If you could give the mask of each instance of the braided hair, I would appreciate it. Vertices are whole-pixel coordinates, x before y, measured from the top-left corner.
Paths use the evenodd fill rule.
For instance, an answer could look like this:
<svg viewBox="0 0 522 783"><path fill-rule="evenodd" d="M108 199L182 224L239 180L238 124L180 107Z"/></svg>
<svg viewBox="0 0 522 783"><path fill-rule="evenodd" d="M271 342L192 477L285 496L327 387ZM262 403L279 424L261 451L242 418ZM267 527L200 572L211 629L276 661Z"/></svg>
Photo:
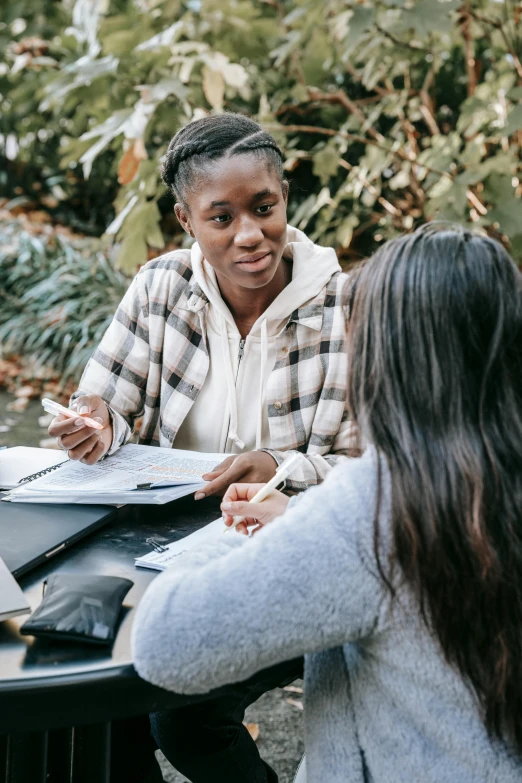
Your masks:
<svg viewBox="0 0 522 783"><path fill-rule="evenodd" d="M199 169L210 160L246 153L251 153L265 158L269 166L273 168L283 181L284 177L282 164L283 154L275 141L269 133L265 132L257 122L243 115L235 113L208 116L190 123L180 130L173 138L168 147L162 169L162 177L166 186L170 188L178 201L186 202L186 193L194 181Z"/></svg>

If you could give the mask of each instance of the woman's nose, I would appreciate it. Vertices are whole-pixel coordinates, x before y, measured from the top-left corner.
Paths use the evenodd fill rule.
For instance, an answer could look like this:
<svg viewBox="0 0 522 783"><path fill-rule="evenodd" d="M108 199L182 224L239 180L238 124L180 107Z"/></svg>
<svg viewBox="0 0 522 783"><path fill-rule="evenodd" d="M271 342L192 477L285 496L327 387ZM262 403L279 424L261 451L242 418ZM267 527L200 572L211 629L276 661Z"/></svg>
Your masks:
<svg viewBox="0 0 522 783"><path fill-rule="evenodd" d="M252 216L241 220L238 226L234 239L235 246L244 247L253 247L259 244L263 239L263 233L257 221Z"/></svg>

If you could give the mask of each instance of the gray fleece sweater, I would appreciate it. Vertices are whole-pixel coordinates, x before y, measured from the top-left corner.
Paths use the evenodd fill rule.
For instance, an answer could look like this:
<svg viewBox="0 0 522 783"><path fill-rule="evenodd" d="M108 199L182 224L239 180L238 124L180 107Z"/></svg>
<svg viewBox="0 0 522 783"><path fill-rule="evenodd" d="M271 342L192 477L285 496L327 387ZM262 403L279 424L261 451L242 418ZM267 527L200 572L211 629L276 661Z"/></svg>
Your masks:
<svg viewBox="0 0 522 783"><path fill-rule="evenodd" d="M377 457L370 448L360 460L348 460L334 469L322 485L310 490L280 518L251 540L231 533L215 544L187 555L151 584L138 609L133 632L135 664L140 676L159 686L180 693L201 693L225 684L243 680L263 668L305 653L305 724L308 783L514 783L522 780L522 761L502 743L489 740L473 697L457 672L446 664L436 641L422 622L414 598L404 585L397 584L398 597L394 603L377 572L372 539L377 477ZM381 509L383 559L391 546L389 476L383 465L386 489Z"/></svg>

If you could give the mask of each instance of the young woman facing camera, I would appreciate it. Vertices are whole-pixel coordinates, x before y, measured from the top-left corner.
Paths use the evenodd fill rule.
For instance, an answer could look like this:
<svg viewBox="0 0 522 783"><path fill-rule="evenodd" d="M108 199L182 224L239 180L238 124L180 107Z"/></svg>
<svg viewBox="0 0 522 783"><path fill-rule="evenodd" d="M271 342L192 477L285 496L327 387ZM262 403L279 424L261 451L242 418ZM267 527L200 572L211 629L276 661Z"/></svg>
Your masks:
<svg viewBox="0 0 522 783"><path fill-rule="evenodd" d="M348 283L333 250L319 247L286 223L287 184L282 173L282 154L275 142L257 123L241 115L225 114L192 122L173 138L166 155L162 177L176 198L175 212L183 228L196 240L191 250L178 250L146 264L133 281L101 343L86 368L75 397L78 413L100 418L105 426L100 435L81 420L55 418L48 431L73 458L92 464L117 450L131 435L135 418L143 416L140 443L231 455L207 478L209 482L196 498L223 493L233 481L268 482L288 450L299 450L304 456L286 482L290 490L301 490L322 480L333 465L348 452L352 434L345 410L347 365L345 324ZM204 722L197 704L165 715L155 724L162 727L164 753L193 781L274 781L242 723L245 708L264 692L302 674L302 660L286 662L231 689L204 706ZM140 721L113 725L113 781L141 781L154 760ZM149 779L162 779L156 766Z"/></svg>
<svg viewBox="0 0 522 783"><path fill-rule="evenodd" d="M386 244L358 275L349 326L349 406L368 449L361 459L343 461L323 483L295 499L282 517L253 537L228 534L217 544L189 554L151 584L138 610L134 626L134 658L141 677L179 693L199 693L305 653L305 712L307 783L518 783L522 778L522 343L522 277L500 244L460 229L430 227ZM230 489L224 503L227 516L246 513L263 524L289 501L278 493L256 508L243 503L256 489L242 485Z"/></svg>
<svg viewBox="0 0 522 783"><path fill-rule="evenodd" d="M140 443L232 454L207 478L209 483L196 498L221 493L234 481L268 481L287 450L298 449L306 454L286 484L297 491L319 482L348 447L351 429L345 414L345 379L347 370L344 301L347 277L341 271L334 250L315 246L304 234L286 224L288 184L283 177L282 154L274 140L255 122L241 115L226 114L202 119L186 126L171 140L162 176L176 198L175 213L186 232L196 240L191 250L175 251L146 264L132 283L102 341L87 366L75 397L78 412L100 418L106 427L98 434L80 420L55 419L48 430L72 458L91 464L118 449L130 437L135 419L143 414Z"/></svg>

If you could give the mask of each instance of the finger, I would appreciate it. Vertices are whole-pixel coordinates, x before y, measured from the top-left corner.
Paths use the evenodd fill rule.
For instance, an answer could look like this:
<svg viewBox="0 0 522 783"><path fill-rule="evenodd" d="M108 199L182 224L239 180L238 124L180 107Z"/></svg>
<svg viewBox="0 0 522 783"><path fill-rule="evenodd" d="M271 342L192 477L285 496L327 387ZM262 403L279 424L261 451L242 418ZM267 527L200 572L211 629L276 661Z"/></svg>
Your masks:
<svg viewBox="0 0 522 783"><path fill-rule="evenodd" d="M249 533L247 525L243 522L241 522L235 527L235 531L238 533L249 536Z"/></svg>
<svg viewBox="0 0 522 783"><path fill-rule="evenodd" d="M227 490L223 498L223 502L232 502L244 500L251 500L255 495L264 485L260 483L244 483L240 484L234 483Z"/></svg>
<svg viewBox="0 0 522 783"><path fill-rule="evenodd" d="M234 462L223 474L209 483L195 495L196 499L200 499L203 497L207 497L215 495L220 495L224 493L232 483L239 481L241 477L248 468Z"/></svg>
<svg viewBox="0 0 522 783"><path fill-rule="evenodd" d="M78 417L74 419L61 416L55 418L48 427L48 432L51 437L60 437L74 432L85 427L86 426L84 420Z"/></svg>
<svg viewBox="0 0 522 783"><path fill-rule="evenodd" d="M57 439L59 445L66 450L74 449L92 436L95 431L87 427L84 427L73 433L62 436Z"/></svg>
<svg viewBox="0 0 522 783"><path fill-rule="evenodd" d="M216 478L223 474L233 463L237 457L229 457L217 466L211 471L202 475L202 478L207 481L211 481Z"/></svg>
<svg viewBox="0 0 522 783"><path fill-rule="evenodd" d="M90 453L95 446L97 445L99 438L97 434L93 434L73 449L68 450L68 454L71 459L76 460L82 460L86 455Z"/></svg>
<svg viewBox="0 0 522 783"><path fill-rule="evenodd" d="M76 402L76 407L80 415L87 415L97 409L103 401L99 395L82 395Z"/></svg>
<svg viewBox="0 0 522 783"><path fill-rule="evenodd" d="M263 503L251 503L244 501L239 501L235 502L226 502L221 505L222 510L228 515L233 517L242 516L259 520L263 520L267 515L267 510Z"/></svg>
<svg viewBox="0 0 522 783"><path fill-rule="evenodd" d="M91 451L82 458L81 462L88 465L93 465L101 459L104 455L107 449L106 445L98 437L98 442Z"/></svg>
<svg viewBox="0 0 522 783"><path fill-rule="evenodd" d="M245 517L240 524L244 524L247 528L251 526L258 523L258 520L251 516L249 517ZM223 520L226 526L229 527L233 525L236 517L229 515L223 515Z"/></svg>

